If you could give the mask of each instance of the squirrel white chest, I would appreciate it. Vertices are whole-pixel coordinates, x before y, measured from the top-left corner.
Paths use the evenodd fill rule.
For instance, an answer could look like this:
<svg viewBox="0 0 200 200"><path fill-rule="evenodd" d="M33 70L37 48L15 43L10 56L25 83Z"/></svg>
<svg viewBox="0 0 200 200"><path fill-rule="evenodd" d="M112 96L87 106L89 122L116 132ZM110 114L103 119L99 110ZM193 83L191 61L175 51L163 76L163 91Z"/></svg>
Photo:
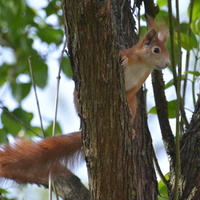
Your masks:
<svg viewBox="0 0 200 200"><path fill-rule="evenodd" d="M125 85L126 91L128 91L133 88L143 83L144 80L145 82L146 77L150 74L152 70L148 67L146 65L140 64L141 65L126 66L124 70L125 78Z"/></svg>

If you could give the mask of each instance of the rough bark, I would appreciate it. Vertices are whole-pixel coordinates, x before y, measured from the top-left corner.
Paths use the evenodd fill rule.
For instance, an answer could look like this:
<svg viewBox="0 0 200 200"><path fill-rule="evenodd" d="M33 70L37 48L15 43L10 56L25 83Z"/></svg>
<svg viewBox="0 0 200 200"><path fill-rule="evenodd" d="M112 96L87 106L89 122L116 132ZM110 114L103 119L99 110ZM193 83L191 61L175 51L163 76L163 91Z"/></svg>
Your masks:
<svg viewBox="0 0 200 200"><path fill-rule="evenodd" d="M157 185L155 173L152 160L153 155L151 137L148 131L143 98L141 90L138 96L140 104L134 127L137 135L132 135L129 123L130 117L125 98L123 78L123 74L120 67L118 53L118 48L126 48L131 46L131 33L134 29L129 6L127 1L109 1L65 0L64 7L69 49L79 100L79 113L82 120L83 136L83 144L85 152L89 175L90 187L92 199L131 199L136 200L157 199ZM200 186L199 182L200 166L199 161L200 125L199 121L200 111L200 99L199 99L191 122L186 133L181 140L181 177L179 181L180 188L179 199L184 200L195 200L199 199L200 193ZM167 111L166 103L164 99L162 104L158 105L158 112L160 112L160 119L163 137L168 155L169 153L172 173L170 182L169 191L170 199L173 199L173 184L175 164L175 146L170 128L167 119L167 113L162 112L162 110ZM163 88L162 82L160 90L156 82L156 86L160 92ZM157 100L161 98L158 94Z"/></svg>
<svg viewBox="0 0 200 200"><path fill-rule="evenodd" d="M191 122L187 129L185 134L182 136L180 145L181 151L181 173L179 183L179 200L198 200L200 196L200 181L199 183L200 175L200 161L199 157L200 153L199 147L200 141L200 96L199 96ZM174 193L175 169L175 162L176 154L174 141L167 117L167 110L166 101L164 93L164 85L161 73L156 71L154 71L152 79L154 88L154 93L158 115L163 137L163 141L165 145L166 151L170 161L170 180L168 186L169 199L172 200L174 199Z"/></svg>
<svg viewBox="0 0 200 200"><path fill-rule="evenodd" d="M153 200L157 198L157 185L155 173L152 160L152 147L151 138L148 132L144 110L144 102L141 100L138 116L135 125L136 136L132 134L130 123L130 114L127 106L124 87L123 72L120 65L118 53L120 48L126 48L131 46L133 42L133 34L134 26L132 17L130 11L130 6L128 2L124 0L118 1L114 0L100 1L95 0L91 1L85 0L65 0L63 5L68 41L68 45L71 63L73 68L75 84L78 92L79 106L79 114L81 118L83 133L83 145L85 152L89 176L89 182L92 199L114 200L118 199L127 200L131 199L144 200L144 199ZM142 92L139 96L141 99Z"/></svg>
<svg viewBox="0 0 200 200"><path fill-rule="evenodd" d="M74 19L74 23L71 27L68 19L68 30L73 31L73 34L77 41L73 40L70 46L77 46L73 49L72 47L71 57L73 61L74 77L79 95L79 104L80 102L79 112L82 122L84 150L85 150L92 199L129 199L131 188L127 187L126 182L131 183L131 174L123 170L123 166L131 166L130 161L131 161L130 154L127 155L128 149L132 147L124 142L125 138L129 137L129 127L127 111L127 107L125 103L124 92L121 82L120 73L122 74L119 63L117 41L111 18L111 1L90 1L81 1L73 10L77 14L73 13L70 19ZM73 0L72 5L77 5L75 1ZM67 8L68 16L70 11ZM74 14L79 17L74 18Z"/></svg>
<svg viewBox="0 0 200 200"><path fill-rule="evenodd" d="M170 170L174 171L175 170L176 156L176 150L175 145L174 136L171 129L168 116L168 111L167 102L164 90L165 88L163 79L161 71L154 70L152 74L152 81L154 93L155 100L158 117L162 135L163 142L164 142L166 152L168 156L170 165Z"/></svg>
<svg viewBox="0 0 200 200"><path fill-rule="evenodd" d="M198 200L200 196L200 143L200 96L199 96L191 122L186 132L181 141L181 175L179 183L180 183L180 200Z"/></svg>
<svg viewBox="0 0 200 200"><path fill-rule="evenodd" d="M56 187L56 191L55 192L64 200L88 200L90 199L90 195L89 191L82 183L79 178L71 173L72 174L64 177L59 177L54 183Z"/></svg>

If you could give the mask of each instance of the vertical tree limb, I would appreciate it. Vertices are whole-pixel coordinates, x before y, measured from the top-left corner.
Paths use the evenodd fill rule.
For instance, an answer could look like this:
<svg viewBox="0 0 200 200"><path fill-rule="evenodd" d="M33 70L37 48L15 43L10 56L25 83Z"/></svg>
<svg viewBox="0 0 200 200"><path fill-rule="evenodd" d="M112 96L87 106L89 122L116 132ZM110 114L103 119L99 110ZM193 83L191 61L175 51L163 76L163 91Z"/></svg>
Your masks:
<svg viewBox="0 0 200 200"><path fill-rule="evenodd" d="M173 170L175 169L176 158L175 149L176 148L175 146L174 137L169 123L168 114L168 109L167 102L164 90L164 83L161 71L154 70L152 74L152 81L154 93L156 108L157 112L163 140L166 151L167 154L169 159L170 165L170 169Z"/></svg>
<svg viewBox="0 0 200 200"><path fill-rule="evenodd" d="M180 144L181 146L181 174L179 183L180 187L180 192L179 199L198 200L200 195L200 181L199 183L200 177L200 148L199 150L200 144L200 95L196 104L194 113L190 124L187 130L185 135L183 137Z"/></svg>
<svg viewBox="0 0 200 200"><path fill-rule="evenodd" d="M123 73L118 56L119 46L127 48L131 46L132 37L133 32L132 17L130 11L130 6L125 0L117 1L89 1L68 0L64 1L65 8L64 12L67 30L69 52L74 74L74 78L79 100L79 114L82 120L83 136L83 143L89 175L91 195L93 199L113 200L120 199L150 199L154 200L157 196L157 183L152 158L152 144L151 137L148 133L144 106L144 102L141 101L135 128L137 134L135 138L130 128L130 114L127 106L124 88Z"/></svg>

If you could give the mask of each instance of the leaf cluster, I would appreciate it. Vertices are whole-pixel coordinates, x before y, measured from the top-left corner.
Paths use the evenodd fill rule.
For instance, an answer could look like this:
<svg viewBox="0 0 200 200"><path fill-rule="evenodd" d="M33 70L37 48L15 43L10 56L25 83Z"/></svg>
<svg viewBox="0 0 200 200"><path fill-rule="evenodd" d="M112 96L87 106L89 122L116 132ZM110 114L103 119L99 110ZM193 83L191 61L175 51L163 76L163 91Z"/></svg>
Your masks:
<svg viewBox="0 0 200 200"><path fill-rule="evenodd" d="M41 128L32 126L31 122L34 116L32 112L27 112L23 107L23 101L31 92L33 87L29 67L28 58L31 57L35 82L36 88L42 90L48 85L48 67L47 63L51 60L50 56L54 52L59 50L61 44L63 43L64 33L63 19L61 7L61 2L58 0L51 0L43 6L37 6L33 7L29 1L23 0L16 1L12 0L1 0L0 3L0 109L1 119L0 134L1 132L0 142L6 142L8 133L14 136L23 136L25 132L30 137L38 135L41 135ZM69 78L73 75L70 67L69 59L65 56L62 61L63 71ZM51 136L53 123L50 119L46 128L45 129L45 136ZM4 96L8 96L8 92L15 103L14 109L4 100ZM59 124L57 124L57 134L61 134L62 130Z"/></svg>

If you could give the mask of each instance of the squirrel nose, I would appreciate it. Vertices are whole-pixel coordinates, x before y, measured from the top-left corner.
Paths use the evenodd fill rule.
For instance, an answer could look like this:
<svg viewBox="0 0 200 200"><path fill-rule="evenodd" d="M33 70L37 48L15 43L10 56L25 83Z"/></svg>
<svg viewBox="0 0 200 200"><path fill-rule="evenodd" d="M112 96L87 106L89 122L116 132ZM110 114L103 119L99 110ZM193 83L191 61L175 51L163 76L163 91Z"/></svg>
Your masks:
<svg viewBox="0 0 200 200"><path fill-rule="evenodd" d="M167 67L171 65L171 64L170 60L168 60L165 65Z"/></svg>

